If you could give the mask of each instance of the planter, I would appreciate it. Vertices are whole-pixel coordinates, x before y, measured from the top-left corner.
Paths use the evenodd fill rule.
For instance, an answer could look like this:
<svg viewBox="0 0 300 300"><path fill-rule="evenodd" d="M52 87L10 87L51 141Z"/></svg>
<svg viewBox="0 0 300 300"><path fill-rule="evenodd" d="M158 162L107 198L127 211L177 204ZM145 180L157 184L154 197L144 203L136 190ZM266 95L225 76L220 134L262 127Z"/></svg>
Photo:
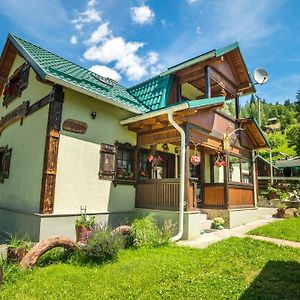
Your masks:
<svg viewBox="0 0 300 300"><path fill-rule="evenodd" d="M81 244L86 244L88 238L92 232L92 228L79 225L80 226L75 226L76 234L76 242L83 243Z"/></svg>
<svg viewBox="0 0 300 300"><path fill-rule="evenodd" d="M20 263L21 261L25 256L28 252L28 247L24 246L25 247L15 248L8 248L8 254L7 252L8 260L8 261L16 263Z"/></svg>

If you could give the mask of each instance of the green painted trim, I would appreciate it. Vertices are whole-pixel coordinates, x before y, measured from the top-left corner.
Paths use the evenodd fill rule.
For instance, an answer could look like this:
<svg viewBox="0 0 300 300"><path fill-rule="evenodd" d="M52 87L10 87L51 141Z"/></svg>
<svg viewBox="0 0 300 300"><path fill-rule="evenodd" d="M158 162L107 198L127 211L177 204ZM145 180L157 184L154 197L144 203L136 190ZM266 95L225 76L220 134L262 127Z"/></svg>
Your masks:
<svg viewBox="0 0 300 300"><path fill-rule="evenodd" d="M180 70L195 64L201 61L203 61L213 57L215 57L215 51L213 50L206 53L188 60L184 62L169 68L168 69L168 70L160 74L162 76L169 75Z"/></svg>
<svg viewBox="0 0 300 300"><path fill-rule="evenodd" d="M220 96L220 97L209 98L197 100L188 101L189 108L199 108L207 106L212 106L220 104L222 104L225 102L225 98L224 96Z"/></svg>
<svg viewBox="0 0 300 300"><path fill-rule="evenodd" d="M237 48L239 48L239 46L238 42L235 42L233 43L215 50L216 57L219 57Z"/></svg>

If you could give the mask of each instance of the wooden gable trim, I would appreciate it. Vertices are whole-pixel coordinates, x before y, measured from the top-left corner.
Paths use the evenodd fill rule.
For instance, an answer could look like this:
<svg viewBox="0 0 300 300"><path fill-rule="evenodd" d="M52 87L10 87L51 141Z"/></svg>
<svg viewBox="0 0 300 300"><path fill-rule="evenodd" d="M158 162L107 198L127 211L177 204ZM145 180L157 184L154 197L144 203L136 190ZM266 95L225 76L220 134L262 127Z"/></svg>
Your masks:
<svg viewBox="0 0 300 300"><path fill-rule="evenodd" d="M49 107L48 118L48 122L46 134L46 139L44 157L43 175L42 182L40 201L40 213L44 214L48 214L53 213L54 205L55 188L57 165L58 155L58 151L60 135L61 124L62 110L64 98L63 87L59 85L55 85L51 94L51 99Z"/></svg>
<svg viewBox="0 0 300 300"><path fill-rule="evenodd" d="M9 74L16 56L17 55L17 51L13 44L8 39L6 42L0 58L0 95L2 95L3 90L6 83L8 79Z"/></svg>

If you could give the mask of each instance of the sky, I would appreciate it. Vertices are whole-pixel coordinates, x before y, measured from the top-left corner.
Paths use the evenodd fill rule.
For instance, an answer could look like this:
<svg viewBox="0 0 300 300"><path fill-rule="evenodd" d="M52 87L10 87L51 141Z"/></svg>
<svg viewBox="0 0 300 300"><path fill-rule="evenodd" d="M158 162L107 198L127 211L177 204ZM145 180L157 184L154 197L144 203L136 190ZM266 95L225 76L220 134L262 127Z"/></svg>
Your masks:
<svg viewBox="0 0 300 300"><path fill-rule="evenodd" d="M250 75L259 67L264 67L270 74L269 80L266 84L257 86L257 95L269 102L282 102L287 99L294 100L296 93L300 88L300 0L294 0L136 0L21 0L0 0L0 48L3 49L8 33L12 33L59 55L69 60L104 76L110 77L129 87L158 74L173 65L211 50L219 48L238 41Z"/></svg>

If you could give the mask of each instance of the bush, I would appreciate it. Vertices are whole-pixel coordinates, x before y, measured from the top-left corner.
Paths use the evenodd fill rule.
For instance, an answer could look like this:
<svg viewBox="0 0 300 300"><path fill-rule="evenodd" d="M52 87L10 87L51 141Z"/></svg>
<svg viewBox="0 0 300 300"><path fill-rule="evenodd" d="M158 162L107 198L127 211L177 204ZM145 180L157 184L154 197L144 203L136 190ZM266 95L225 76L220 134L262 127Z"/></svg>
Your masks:
<svg viewBox="0 0 300 300"><path fill-rule="evenodd" d="M224 219L220 217L217 217L212 220L211 228L214 229L224 229L224 225L225 223Z"/></svg>
<svg viewBox="0 0 300 300"><path fill-rule="evenodd" d="M155 247L168 244L170 243L170 239L174 230L174 225L171 220L164 221L164 225L161 230L157 227L156 221L152 215L149 215L143 218L134 220L132 224L133 232L134 246L139 247Z"/></svg>
<svg viewBox="0 0 300 300"><path fill-rule="evenodd" d="M114 259L119 251L124 248L124 240L121 234L117 232L112 231L110 227L106 224L107 225L98 225L88 239L86 244L83 248L83 252L92 260L98 262L103 262Z"/></svg>

